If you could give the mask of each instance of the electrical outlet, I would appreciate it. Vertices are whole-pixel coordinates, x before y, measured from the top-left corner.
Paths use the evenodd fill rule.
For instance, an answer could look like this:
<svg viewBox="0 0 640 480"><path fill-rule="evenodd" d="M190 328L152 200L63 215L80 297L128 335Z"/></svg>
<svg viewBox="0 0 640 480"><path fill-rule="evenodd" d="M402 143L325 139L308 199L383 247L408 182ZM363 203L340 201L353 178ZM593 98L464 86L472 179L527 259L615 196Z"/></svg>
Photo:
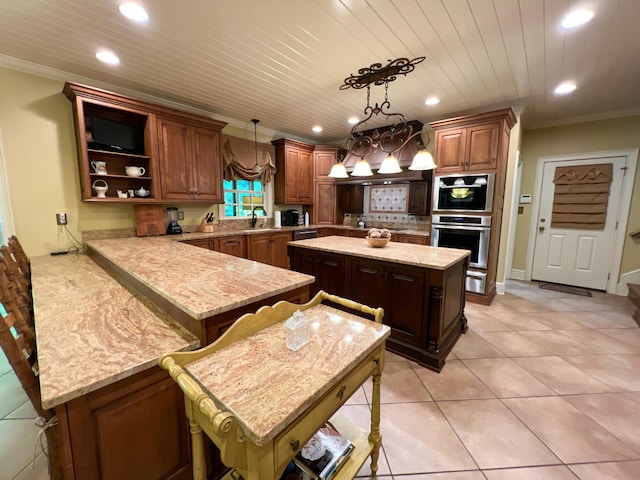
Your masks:
<svg viewBox="0 0 640 480"><path fill-rule="evenodd" d="M179 211L178 214L178 220L184 220L184 213L183 211Z"/></svg>
<svg viewBox="0 0 640 480"><path fill-rule="evenodd" d="M67 217L66 213L57 213L56 215L56 219L57 225L67 225Z"/></svg>

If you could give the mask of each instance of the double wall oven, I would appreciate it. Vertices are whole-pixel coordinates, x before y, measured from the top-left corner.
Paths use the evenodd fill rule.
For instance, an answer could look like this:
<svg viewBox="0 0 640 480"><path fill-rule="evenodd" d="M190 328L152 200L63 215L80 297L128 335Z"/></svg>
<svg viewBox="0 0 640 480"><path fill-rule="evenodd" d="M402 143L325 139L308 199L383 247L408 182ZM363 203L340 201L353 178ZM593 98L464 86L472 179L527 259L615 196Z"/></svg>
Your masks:
<svg viewBox="0 0 640 480"><path fill-rule="evenodd" d="M491 217L493 198L495 174L491 173L482 174L465 174L438 176L434 177L433 200L433 210L431 232L431 242L433 246L466 249L471 251L469 266L475 270L467 270L466 290L474 293L485 294L491 229Z"/></svg>

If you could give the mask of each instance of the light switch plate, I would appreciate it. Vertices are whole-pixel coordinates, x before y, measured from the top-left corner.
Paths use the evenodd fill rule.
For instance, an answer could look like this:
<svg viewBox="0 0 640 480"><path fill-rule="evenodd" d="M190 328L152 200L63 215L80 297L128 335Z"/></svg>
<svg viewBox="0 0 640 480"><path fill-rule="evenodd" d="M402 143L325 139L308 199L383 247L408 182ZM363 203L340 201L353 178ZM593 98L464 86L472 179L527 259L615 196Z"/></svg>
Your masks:
<svg viewBox="0 0 640 480"><path fill-rule="evenodd" d="M519 203L524 204L531 204L532 202L532 196L529 194L522 194L524 195L520 195L520 199Z"/></svg>

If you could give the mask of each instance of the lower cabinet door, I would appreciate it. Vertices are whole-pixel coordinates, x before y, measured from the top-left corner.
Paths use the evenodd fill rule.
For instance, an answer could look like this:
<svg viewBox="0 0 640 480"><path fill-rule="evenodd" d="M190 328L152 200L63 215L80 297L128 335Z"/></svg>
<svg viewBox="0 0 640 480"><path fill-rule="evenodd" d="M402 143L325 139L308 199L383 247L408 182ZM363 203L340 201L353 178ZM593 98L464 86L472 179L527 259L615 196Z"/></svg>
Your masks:
<svg viewBox="0 0 640 480"><path fill-rule="evenodd" d="M272 250L271 235L252 235L247 237L248 249L248 259L262 263L271 264L272 258Z"/></svg>
<svg viewBox="0 0 640 480"><path fill-rule="evenodd" d="M385 278L383 265L377 262L369 261L355 257L351 257L349 298L357 302L362 303L373 308L384 307L385 293ZM383 318L383 323L387 324L387 315L385 309L385 314Z"/></svg>
<svg viewBox="0 0 640 480"><path fill-rule="evenodd" d="M106 480L137 479L190 479L192 474L189 447L188 426L184 410L183 394L172 379L157 366L149 370L73 400L67 403L67 418L75 478L80 479L88 478Z"/></svg>
<svg viewBox="0 0 640 480"><path fill-rule="evenodd" d="M410 344L419 346L424 343L424 326L426 322L423 318L423 309L424 287L425 280L423 272L417 269L387 266L385 270L385 280L386 292L385 311L383 322L392 328L392 337Z"/></svg>

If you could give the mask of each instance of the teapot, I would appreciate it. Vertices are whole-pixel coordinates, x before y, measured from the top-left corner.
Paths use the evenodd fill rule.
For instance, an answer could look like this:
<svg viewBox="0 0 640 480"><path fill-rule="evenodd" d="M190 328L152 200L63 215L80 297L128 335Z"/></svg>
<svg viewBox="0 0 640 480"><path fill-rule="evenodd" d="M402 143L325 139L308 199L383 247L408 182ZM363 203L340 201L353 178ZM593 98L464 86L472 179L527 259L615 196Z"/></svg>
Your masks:
<svg viewBox="0 0 640 480"><path fill-rule="evenodd" d="M146 171L143 167L133 166L126 166L125 168L125 172L127 176L136 177L142 176L144 175Z"/></svg>
<svg viewBox="0 0 640 480"><path fill-rule="evenodd" d="M150 193L150 191L142 187L136 190L135 191L135 195L141 197L145 197L149 195Z"/></svg>
<svg viewBox="0 0 640 480"><path fill-rule="evenodd" d="M106 181L101 179L97 179L99 180L94 181L91 187L95 190L97 198L106 198L106 193L108 190L108 185ZM105 185L100 185L99 182L100 182Z"/></svg>

